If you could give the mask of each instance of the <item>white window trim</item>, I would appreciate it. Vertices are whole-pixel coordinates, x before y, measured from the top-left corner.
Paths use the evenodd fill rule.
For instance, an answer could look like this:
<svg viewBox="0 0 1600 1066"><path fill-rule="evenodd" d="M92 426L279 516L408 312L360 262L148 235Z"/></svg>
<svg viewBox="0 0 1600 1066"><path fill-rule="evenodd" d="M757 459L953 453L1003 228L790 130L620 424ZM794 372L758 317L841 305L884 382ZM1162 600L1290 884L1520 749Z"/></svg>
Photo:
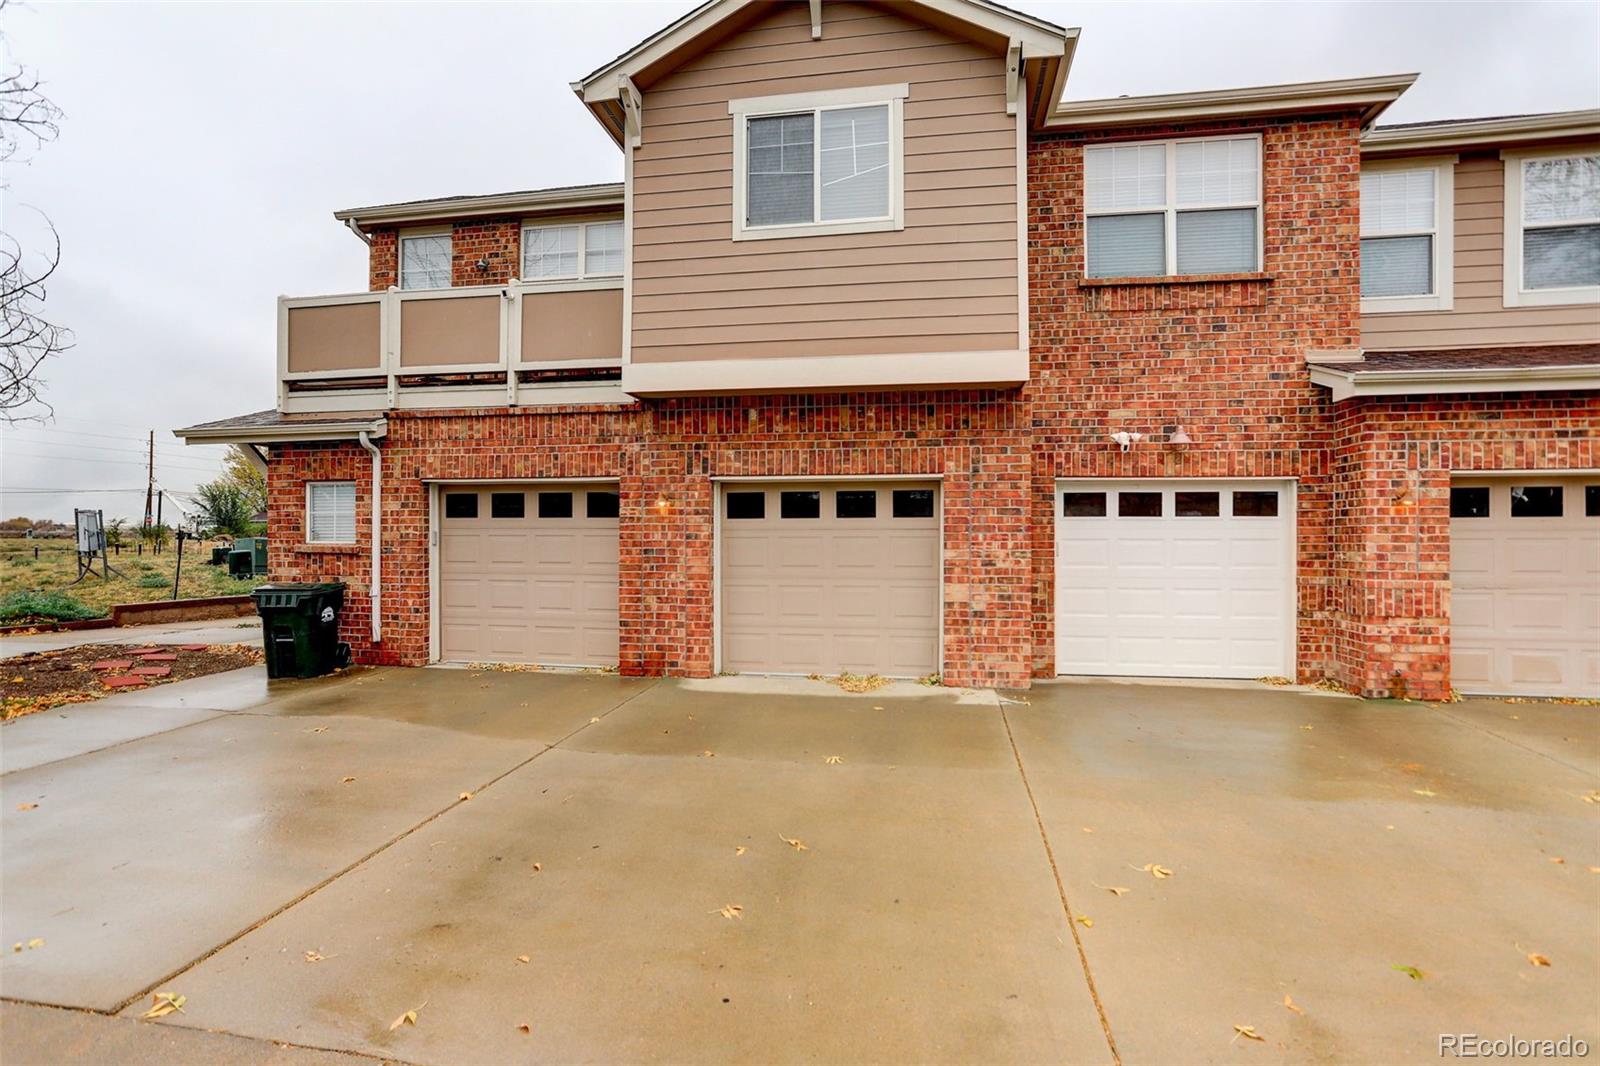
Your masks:
<svg viewBox="0 0 1600 1066"><path fill-rule="evenodd" d="M443 236L449 239L452 260L451 267L452 281L442 288L450 288L453 284L453 228L446 226L403 229L397 233L396 256L396 283L399 288L406 291L437 291L438 286L434 289L406 289L404 272L405 266L404 243L408 239Z"/></svg>
<svg viewBox="0 0 1600 1066"><path fill-rule="evenodd" d="M552 228L574 227L578 228L577 273L517 279L526 284L532 284L606 278L619 278L623 276L624 270L591 273L587 271L587 234L590 226L612 224L622 226L624 245L627 239L625 220L620 218L552 220L524 220L520 228L519 243L518 270L519 274L526 269L525 255L529 230Z"/></svg>
<svg viewBox="0 0 1600 1066"><path fill-rule="evenodd" d="M359 505L359 494L355 481L334 479L305 482L305 515L304 526L305 544L357 544L357 528ZM312 519L312 493L314 487L324 485L350 485L352 496L352 514L351 521L352 535L349 540L344 540L315 537Z"/></svg>
<svg viewBox="0 0 1600 1066"><path fill-rule="evenodd" d="M1368 235L1363 222L1360 238L1432 235L1434 256L1432 273L1435 291L1431 294L1361 298L1360 309L1362 314L1452 310L1454 265L1453 232L1455 227L1454 204L1454 173L1459 156L1446 156L1413 158L1362 163L1362 173L1383 171L1434 170L1435 223L1432 230L1401 231Z"/></svg>
<svg viewBox="0 0 1600 1066"><path fill-rule="evenodd" d="M1596 150L1563 148L1511 152L1502 150L1505 195L1504 204L1503 305L1507 307L1583 304L1600 302L1600 285L1577 286L1531 290L1523 289L1523 225L1522 220L1524 167L1527 162L1541 159L1566 158L1596 155ZM1559 225L1589 224L1600 219L1562 220Z"/></svg>
<svg viewBox="0 0 1600 1066"><path fill-rule="evenodd" d="M1164 145L1166 167L1165 201L1164 206L1090 211L1087 204L1086 164L1082 169L1084 215L1085 219L1082 266L1085 278L1092 278L1089 272L1087 218L1164 213L1165 274L1159 275L1137 275L1141 277L1187 277L1177 273L1177 217L1179 213L1253 208L1256 213L1256 261L1250 270L1229 273L1261 273L1264 269L1264 228L1263 205L1264 154L1261 134L1235 133L1201 137L1097 143L1084 145L1085 154L1091 149L1137 146ZM1182 144L1225 140L1251 140L1255 142L1257 156L1255 202L1227 202L1177 206L1177 145Z"/></svg>
<svg viewBox="0 0 1600 1066"><path fill-rule="evenodd" d="M731 100L728 105L733 121L733 192L732 237L734 241L904 230L903 102L909 96L909 84L900 84ZM875 105L888 106L889 138L888 215L875 219L828 221L762 226L747 226L747 125L750 118ZM814 139L813 195L820 200L820 162L821 140L819 129Z"/></svg>

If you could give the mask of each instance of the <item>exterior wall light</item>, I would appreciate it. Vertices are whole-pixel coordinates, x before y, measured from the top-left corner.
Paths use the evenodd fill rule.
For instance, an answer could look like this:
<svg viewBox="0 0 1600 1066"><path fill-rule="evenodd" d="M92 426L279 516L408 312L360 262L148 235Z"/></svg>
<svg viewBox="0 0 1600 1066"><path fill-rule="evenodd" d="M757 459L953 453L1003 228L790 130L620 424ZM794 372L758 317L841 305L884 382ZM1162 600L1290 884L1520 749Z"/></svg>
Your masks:
<svg viewBox="0 0 1600 1066"><path fill-rule="evenodd" d="M1176 431L1168 435L1168 445L1178 448L1186 447L1192 443L1192 439L1187 433L1184 426L1178 425Z"/></svg>
<svg viewBox="0 0 1600 1066"><path fill-rule="evenodd" d="M1115 441L1124 452L1129 451L1132 445L1145 439L1143 433L1123 430L1111 434L1111 439Z"/></svg>
<svg viewBox="0 0 1600 1066"><path fill-rule="evenodd" d="M658 512L663 515L667 514L670 508L669 501L663 496L659 496L655 502L655 506Z"/></svg>

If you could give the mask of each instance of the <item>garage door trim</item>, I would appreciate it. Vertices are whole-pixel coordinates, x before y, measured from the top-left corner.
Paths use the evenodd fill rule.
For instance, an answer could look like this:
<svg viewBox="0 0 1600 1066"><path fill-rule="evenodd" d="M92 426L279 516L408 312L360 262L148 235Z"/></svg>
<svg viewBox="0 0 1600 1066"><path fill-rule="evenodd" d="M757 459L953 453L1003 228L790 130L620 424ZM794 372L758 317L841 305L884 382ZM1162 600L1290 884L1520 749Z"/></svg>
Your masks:
<svg viewBox="0 0 1600 1066"><path fill-rule="evenodd" d="M573 478L438 478L422 479L427 491L428 505L428 557L429 665L442 663L442 613L440 599L442 570L440 554L442 525L442 493L451 487L474 486L524 486L532 490L545 485L581 488L585 486L616 486L620 493L620 479L616 477L577 477Z"/></svg>
<svg viewBox="0 0 1600 1066"><path fill-rule="evenodd" d="M723 671L722 534L725 494L729 486L744 484L808 484L907 483L936 484L940 490L935 494L935 518L938 526L937 551L938 584L939 592L937 626L937 660L941 677L945 670L944 590L945 586L945 530L944 517L945 495L943 474L907 474L835 476L768 476L746 475L712 477L712 514L713 658L713 675L720 675Z"/></svg>
<svg viewBox="0 0 1600 1066"><path fill-rule="evenodd" d="M1284 617L1289 628L1285 641L1281 668L1283 676L1295 679L1298 661L1298 575L1299 553L1298 524L1298 479L1283 477L1161 477L1155 478L1065 477L1055 479L1051 494L1052 568L1050 614L1054 628L1053 648L1056 676L1121 676L1117 675L1064 675L1060 666L1065 659L1059 606L1061 593L1060 560L1056 547L1059 543L1064 520L1061 504L1061 492L1075 487L1098 486L1108 491L1136 491L1180 490L1195 486L1221 486L1251 484L1276 487L1283 497L1281 518L1287 521L1283 603Z"/></svg>

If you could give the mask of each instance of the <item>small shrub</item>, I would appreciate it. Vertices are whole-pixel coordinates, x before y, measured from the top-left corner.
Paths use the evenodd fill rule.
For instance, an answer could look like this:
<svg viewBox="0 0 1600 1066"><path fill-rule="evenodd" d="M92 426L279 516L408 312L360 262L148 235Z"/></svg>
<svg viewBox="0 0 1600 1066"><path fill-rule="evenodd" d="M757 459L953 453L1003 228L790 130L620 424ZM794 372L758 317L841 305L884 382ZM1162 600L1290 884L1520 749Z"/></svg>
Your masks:
<svg viewBox="0 0 1600 1066"><path fill-rule="evenodd" d="M62 621L84 620L103 616L104 612L97 610L66 594L57 592L17 591L0 596L0 623L16 623L32 619Z"/></svg>
<svg viewBox="0 0 1600 1066"><path fill-rule="evenodd" d="M170 584L169 580L160 574L151 573L143 576L138 580L139 587L148 589L161 588L165 587Z"/></svg>

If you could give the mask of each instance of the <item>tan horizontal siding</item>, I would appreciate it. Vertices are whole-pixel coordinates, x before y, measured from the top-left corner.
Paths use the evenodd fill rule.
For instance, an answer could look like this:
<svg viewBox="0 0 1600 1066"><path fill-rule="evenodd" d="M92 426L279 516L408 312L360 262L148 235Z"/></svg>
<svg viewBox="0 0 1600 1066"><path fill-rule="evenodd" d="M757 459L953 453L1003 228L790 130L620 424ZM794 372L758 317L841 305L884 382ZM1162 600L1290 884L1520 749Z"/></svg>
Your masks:
<svg viewBox="0 0 1600 1066"><path fill-rule="evenodd" d="M999 333L1016 329L1015 313L980 316L963 315L953 307L950 316L897 319L879 318L797 324L792 322L718 325L696 325L644 330L634 329L634 344L689 345L727 343L765 344L785 340L833 339L859 341L886 337L937 336L953 330Z"/></svg>
<svg viewBox="0 0 1600 1066"><path fill-rule="evenodd" d="M983 278L966 277L950 280L915 279L893 282L864 283L846 287L842 293L838 285L825 283L826 275L809 278L812 284L787 284L753 292L747 289L728 291L682 291L635 298L635 310L674 312L703 308L783 309L812 307L820 304L846 307L856 303L884 309L889 301L985 297L1014 297L1014 286L1006 276Z"/></svg>
<svg viewBox="0 0 1600 1066"><path fill-rule="evenodd" d="M986 73L974 76L966 75L964 65L961 70L950 70L953 77L935 80L921 80L916 101L907 100L907 113L926 118L928 114L966 113L962 111L937 111L933 109L944 106L968 106L964 102L1005 93L1004 74ZM713 100L707 102L670 104L666 94L653 98L651 120L665 131L671 131L674 126L717 120L727 116L727 99ZM861 85L883 84L869 77L860 78Z"/></svg>
<svg viewBox="0 0 1600 1066"><path fill-rule="evenodd" d="M1362 319L1362 345L1373 350L1429 349L1582 342L1600 342L1600 304L1504 307L1504 163L1492 155L1464 156L1455 169L1453 310L1445 311L1363 314Z"/></svg>
<svg viewBox="0 0 1600 1066"><path fill-rule="evenodd" d="M946 245L938 254L954 258L963 256L963 244L1010 242L1012 250L1011 262L1015 263L1015 225L989 223L968 225L952 225L865 235L835 235L750 242L733 242L724 234L705 233L704 240L635 246L635 280L648 273L637 268L649 263L680 261L682 265L673 271L673 276L679 276L689 269L688 260L703 258L730 259L743 263L757 258L769 267L785 264L792 258L816 252L846 250L867 251L885 247L913 246L923 248ZM710 269L722 270L726 264L707 264ZM871 236L879 239L868 244L863 238Z"/></svg>
<svg viewBox="0 0 1600 1066"><path fill-rule="evenodd" d="M746 326L754 333L770 326L786 330L784 335L796 335L786 327L800 325L805 336L814 336L818 327L852 329L859 323L873 335L882 335L885 321L917 325L939 318L959 318L966 322L1006 320L1014 324L1017 307L1014 294L974 296L963 293L942 297L866 300L855 300L856 286L830 286L818 298L807 300L788 299L790 292L771 290L768 303L724 308L681 306L651 313L651 331Z"/></svg>
<svg viewBox="0 0 1600 1066"><path fill-rule="evenodd" d="M1015 260L1006 256L1016 245L1010 240L975 241L953 238L942 243L962 243L965 256L951 256L935 242L797 251L776 261L765 257L750 257L737 254L744 244L706 242L713 251L696 258L721 258L717 263L696 264L693 270L686 270L678 257L662 257L635 264L635 278L650 281L649 291L690 291L739 289L758 292L788 276L816 270L834 271L857 268L893 267L888 273L897 280L915 277L997 276L1015 273ZM960 229L918 234L921 239L940 237Z"/></svg>
<svg viewBox="0 0 1600 1066"><path fill-rule="evenodd" d="M803 357L872 354L899 354L925 352L1000 351L1015 350L1016 335L1013 329L994 333L939 333L927 336L875 337L870 351L863 353L859 337L795 340L791 338L730 343L699 343L657 345L633 351L633 362L646 363L733 359Z"/></svg>

